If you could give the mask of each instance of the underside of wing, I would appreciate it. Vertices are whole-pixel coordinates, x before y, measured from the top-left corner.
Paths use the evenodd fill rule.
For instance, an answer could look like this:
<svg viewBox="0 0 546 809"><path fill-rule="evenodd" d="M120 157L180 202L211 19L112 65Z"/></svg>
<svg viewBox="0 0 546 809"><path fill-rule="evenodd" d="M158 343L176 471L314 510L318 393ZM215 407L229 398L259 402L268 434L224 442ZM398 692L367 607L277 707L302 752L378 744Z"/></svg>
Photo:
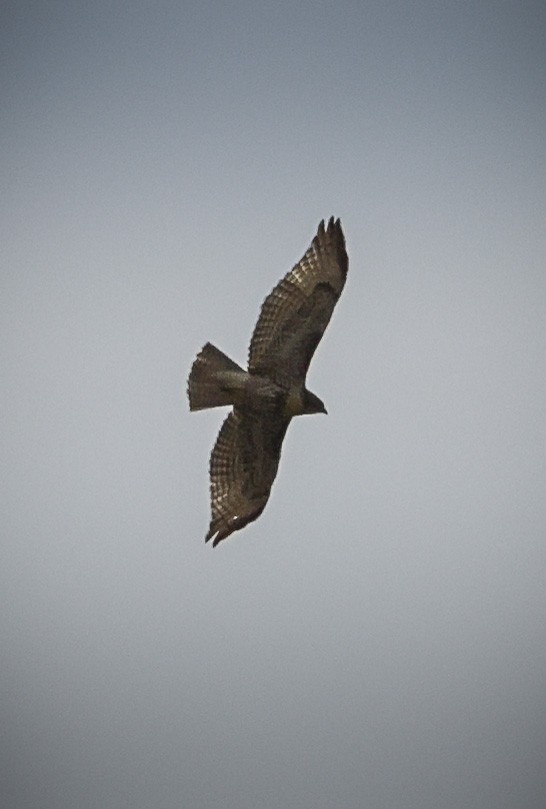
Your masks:
<svg viewBox="0 0 546 809"><path fill-rule="evenodd" d="M348 269L348 260L341 223L332 217L326 226L321 221L318 231L306 253L300 261L277 285L264 302L251 340L249 352L249 372L267 376L285 387L289 387L296 382L303 382L311 359L329 321L336 303L344 286Z"/></svg>
<svg viewBox="0 0 546 809"><path fill-rule="evenodd" d="M213 540L213 546L258 517L266 505L277 472L282 442L290 420L267 412L262 415L250 413L235 407L223 424L210 458L211 522L205 541Z"/></svg>

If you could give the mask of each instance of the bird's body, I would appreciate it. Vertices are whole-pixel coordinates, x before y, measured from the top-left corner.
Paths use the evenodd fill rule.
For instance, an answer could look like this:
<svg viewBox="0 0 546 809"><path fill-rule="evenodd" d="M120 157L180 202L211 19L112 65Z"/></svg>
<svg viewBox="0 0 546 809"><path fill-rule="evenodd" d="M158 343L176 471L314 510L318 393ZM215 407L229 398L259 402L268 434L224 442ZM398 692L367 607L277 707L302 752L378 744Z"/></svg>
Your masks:
<svg viewBox="0 0 546 809"><path fill-rule="evenodd" d="M250 344L247 372L210 343L205 345L194 361L188 381L188 393L191 410L223 406L233 406L221 429L211 456L210 465L212 518L206 541L214 537L213 546L260 515L266 505L277 471L283 439L292 417L304 414L326 412L323 402L305 387L307 369L345 283L348 265L345 243L340 221L331 218L326 229L321 221L316 237L302 259L281 281L264 301Z"/></svg>

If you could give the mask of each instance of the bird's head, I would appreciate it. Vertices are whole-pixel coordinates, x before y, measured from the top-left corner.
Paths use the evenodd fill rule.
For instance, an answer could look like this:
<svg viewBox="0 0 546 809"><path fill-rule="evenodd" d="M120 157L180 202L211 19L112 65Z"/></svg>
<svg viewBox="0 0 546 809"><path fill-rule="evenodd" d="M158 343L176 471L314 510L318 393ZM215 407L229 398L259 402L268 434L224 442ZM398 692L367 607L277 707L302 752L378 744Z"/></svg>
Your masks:
<svg viewBox="0 0 546 809"><path fill-rule="evenodd" d="M319 413L328 414L325 406L321 399L313 393L304 388L303 403L304 407L303 414L312 414Z"/></svg>

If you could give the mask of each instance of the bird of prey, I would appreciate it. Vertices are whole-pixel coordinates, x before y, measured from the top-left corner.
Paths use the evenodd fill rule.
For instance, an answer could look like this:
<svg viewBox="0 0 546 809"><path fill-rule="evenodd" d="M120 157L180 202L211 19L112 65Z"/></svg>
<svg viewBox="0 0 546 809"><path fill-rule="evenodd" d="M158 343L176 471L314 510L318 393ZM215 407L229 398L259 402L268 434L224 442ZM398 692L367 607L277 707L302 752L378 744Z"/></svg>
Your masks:
<svg viewBox="0 0 546 809"><path fill-rule="evenodd" d="M222 426L210 458L211 523L205 541L213 540L213 546L257 518L265 508L278 468L282 442L292 416L327 412L323 402L305 387L306 376L310 362L345 284L348 268L348 259L340 220L331 217L326 227L323 220L304 257L283 278L264 301L249 347L248 371L244 370L211 343L205 345L195 359L188 380L188 396L191 411L222 406L233 406Z"/></svg>

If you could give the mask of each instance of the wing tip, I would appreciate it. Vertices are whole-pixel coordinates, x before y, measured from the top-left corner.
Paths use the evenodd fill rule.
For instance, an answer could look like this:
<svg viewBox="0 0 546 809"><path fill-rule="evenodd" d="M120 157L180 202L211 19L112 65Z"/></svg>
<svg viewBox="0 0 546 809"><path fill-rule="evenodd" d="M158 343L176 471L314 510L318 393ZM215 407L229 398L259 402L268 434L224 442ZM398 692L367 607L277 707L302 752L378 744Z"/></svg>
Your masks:
<svg viewBox="0 0 546 809"><path fill-rule="evenodd" d="M321 220L318 226L317 233L317 237L325 235L332 235L341 236L344 241L344 236L342 226L341 219L332 215L327 221L327 225L325 219Z"/></svg>
<svg viewBox="0 0 546 809"><path fill-rule="evenodd" d="M340 217L336 218L332 215L329 219L326 227L324 218L319 224L316 235L313 240L312 245L316 248L323 248L327 250L331 249L332 244L335 252L337 253L339 264L344 276L347 276L348 266L345 238Z"/></svg>
<svg viewBox="0 0 546 809"><path fill-rule="evenodd" d="M236 531L240 530L250 523L257 519L262 513L266 505L269 494L264 502L248 513L244 515L235 515L228 519L213 520L205 538L205 543L208 543L212 538L212 548L216 547L221 541L227 538Z"/></svg>
<svg viewBox="0 0 546 809"><path fill-rule="evenodd" d="M212 538L212 548L216 547L221 541L229 536L235 529L229 529L221 530L217 525L215 526L211 525L211 526L205 537L205 543L208 543Z"/></svg>
<svg viewBox="0 0 546 809"><path fill-rule="evenodd" d="M221 541L231 535L240 526L228 525L226 527L222 528L218 521L212 521L205 538L205 543L208 543L212 538L212 548L216 547Z"/></svg>

